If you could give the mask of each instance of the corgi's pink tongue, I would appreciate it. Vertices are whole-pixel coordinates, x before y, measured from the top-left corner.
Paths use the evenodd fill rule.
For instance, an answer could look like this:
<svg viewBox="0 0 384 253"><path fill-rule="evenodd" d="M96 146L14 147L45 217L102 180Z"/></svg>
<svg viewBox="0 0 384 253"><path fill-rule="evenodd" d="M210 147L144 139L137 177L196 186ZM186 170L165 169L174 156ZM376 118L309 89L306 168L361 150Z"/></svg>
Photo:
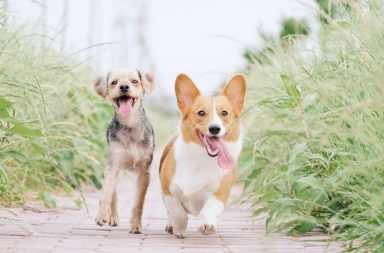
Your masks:
<svg viewBox="0 0 384 253"><path fill-rule="evenodd" d="M235 166L236 162L231 155L226 147L225 143L222 138L210 137L208 137L207 140L208 144L209 144L211 149L214 150L218 150L217 157L219 166L224 169L233 169Z"/></svg>
<svg viewBox="0 0 384 253"><path fill-rule="evenodd" d="M132 105L131 104L130 99L120 99L119 102L118 114L123 117L129 117L131 113L132 109Z"/></svg>

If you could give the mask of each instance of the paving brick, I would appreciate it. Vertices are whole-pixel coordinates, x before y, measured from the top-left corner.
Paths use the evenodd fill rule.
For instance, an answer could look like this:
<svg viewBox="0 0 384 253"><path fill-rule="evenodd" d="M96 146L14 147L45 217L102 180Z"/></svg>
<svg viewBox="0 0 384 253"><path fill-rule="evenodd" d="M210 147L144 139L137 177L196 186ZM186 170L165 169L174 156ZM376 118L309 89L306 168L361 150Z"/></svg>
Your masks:
<svg viewBox="0 0 384 253"><path fill-rule="evenodd" d="M129 178L127 183L119 184L119 203L120 223L118 227L98 226L94 223L94 218L97 212L99 193L88 189L84 191L90 213L84 209L76 210L62 208L55 211L37 213L30 211L24 211L20 208L14 208L0 209L0 216L15 219L7 225L0 224L0 231L1 253L16 252L52 252L56 253L65 252L87 253L104 252L142 252L171 253L175 252L186 253L214 253L218 252L245 253L269 252L273 253L334 252L340 251L341 243L327 243L328 236L315 231L299 238L291 238L280 235L265 236L265 215L252 220L249 205L238 205L233 199L228 203L232 203L222 216L218 226L218 234L207 236L202 235L196 230L200 220L194 216L189 216L187 238L180 240L165 232L164 228L167 221L166 210L162 202L156 167L158 160L158 155L154 164L152 181L148 191L142 222L144 233L140 235L129 234L130 218L131 208L133 204L133 184ZM57 203L62 207L74 208L73 199L63 196L57 196ZM242 189L234 189L233 193L238 198Z"/></svg>

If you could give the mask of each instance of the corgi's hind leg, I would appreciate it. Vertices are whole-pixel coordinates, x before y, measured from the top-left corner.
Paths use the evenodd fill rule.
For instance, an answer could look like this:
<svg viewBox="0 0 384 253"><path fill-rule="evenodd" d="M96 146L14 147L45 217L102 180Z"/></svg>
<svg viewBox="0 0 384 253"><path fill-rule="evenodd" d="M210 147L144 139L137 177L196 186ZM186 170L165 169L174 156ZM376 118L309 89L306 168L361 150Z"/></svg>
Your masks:
<svg viewBox="0 0 384 253"><path fill-rule="evenodd" d="M173 234L173 228L169 217L169 213L167 210L167 214L168 218L167 223L165 229L166 232L170 234Z"/></svg>

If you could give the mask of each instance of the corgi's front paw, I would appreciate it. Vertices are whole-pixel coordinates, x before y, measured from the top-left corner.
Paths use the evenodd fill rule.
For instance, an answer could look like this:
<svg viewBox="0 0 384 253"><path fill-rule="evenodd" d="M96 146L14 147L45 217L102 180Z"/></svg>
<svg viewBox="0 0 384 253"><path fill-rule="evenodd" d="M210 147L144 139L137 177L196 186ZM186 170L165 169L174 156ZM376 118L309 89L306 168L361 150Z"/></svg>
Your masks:
<svg viewBox="0 0 384 253"><path fill-rule="evenodd" d="M216 225L212 224L204 223L205 224L201 224L198 228L199 232L203 234L204 235L209 235L213 234L217 232Z"/></svg>
<svg viewBox="0 0 384 253"><path fill-rule="evenodd" d="M185 233L185 231L181 231L173 229L173 234L176 238L181 239L186 238Z"/></svg>
<svg viewBox="0 0 384 253"><path fill-rule="evenodd" d="M170 234L173 234L173 227L171 225L167 224L165 228L165 231Z"/></svg>

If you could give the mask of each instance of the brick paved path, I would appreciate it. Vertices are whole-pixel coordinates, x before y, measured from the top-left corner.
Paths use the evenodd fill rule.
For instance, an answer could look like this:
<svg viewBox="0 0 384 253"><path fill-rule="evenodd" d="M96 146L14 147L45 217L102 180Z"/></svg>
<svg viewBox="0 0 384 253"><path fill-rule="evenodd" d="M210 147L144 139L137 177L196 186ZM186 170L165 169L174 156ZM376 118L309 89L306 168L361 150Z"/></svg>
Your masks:
<svg viewBox="0 0 384 253"><path fill-rule="evenodd" d="M140 235L128 234L130 210L134 193L131 186L134 182L132 178L121 178L119 186L120 192L119 198L120 225L116 227L103 226L99 227L93 222L97 211L99 192L88 192L84 194L91 214L86 213L85 208L79 209L74 208L73 198L57 196L57 200L59 208L55 210L44 209L32 210L24 210L20 208L0 209L0 253L17 252L110 252L199 252L203 253L226 252L282 252L286 253L317 252L338 252L338 245L329 245L323 240L327 237L313 234L299 238L292 238L281 236L265 236L264 218L250 220L249 207L237 205L235 200L240 191L235 189L232 199L232 204L222 216L218 226L219 233L211 236L203 236L197 232L198 219L191 217L188 227L187 239L179 240L164 232L166 221L166 212L162 202L156 168L153 165L152 181L147 195L143 219L144 234Z"/></svg>

